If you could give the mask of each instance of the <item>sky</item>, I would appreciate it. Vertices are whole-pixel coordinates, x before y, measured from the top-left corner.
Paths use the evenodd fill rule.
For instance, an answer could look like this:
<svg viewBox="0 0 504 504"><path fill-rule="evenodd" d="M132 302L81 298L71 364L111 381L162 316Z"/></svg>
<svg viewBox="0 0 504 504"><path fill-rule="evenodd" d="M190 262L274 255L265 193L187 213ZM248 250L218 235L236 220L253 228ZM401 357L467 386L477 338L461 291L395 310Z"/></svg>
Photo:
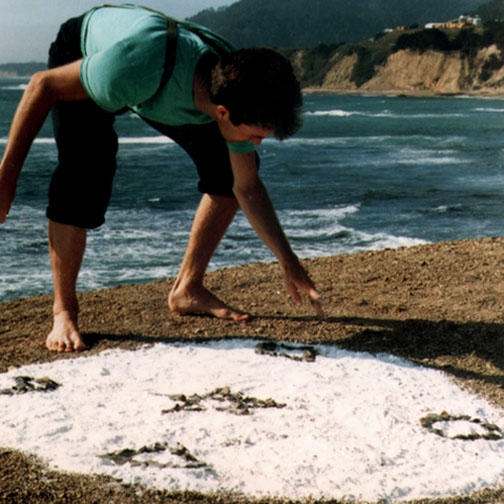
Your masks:
<svg viewBox="0 0 504 504"><path fill-rule="evenodd" d="M79 15L91 7L105 3L128 3L126 2L91 0L0 0L0 63L36 61L46 61L48 48L54 38L61 24L69 18ZM175 17L182 19L195 14L206 8L233 4L235 0L142 0L139 4L155 8Z"/></svg>

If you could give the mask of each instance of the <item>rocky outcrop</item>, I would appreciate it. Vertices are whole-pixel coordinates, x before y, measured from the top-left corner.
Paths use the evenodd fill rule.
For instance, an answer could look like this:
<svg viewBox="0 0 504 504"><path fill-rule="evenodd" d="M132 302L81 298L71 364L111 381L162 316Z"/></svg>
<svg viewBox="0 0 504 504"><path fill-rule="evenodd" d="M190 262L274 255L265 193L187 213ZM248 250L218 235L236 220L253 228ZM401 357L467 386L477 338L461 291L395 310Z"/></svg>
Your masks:
<svg viewBox="0 0 504 504"><path fill-rule="evenodd" d="M373 89L378 90L397 89L407 91L432 91L438 93L459 93L467 80L467 62L457 53L446 53L431 51L420 53L410 50L403 50L390 55L385 66L377 68L376 75L362 86L363 89L369 90Z"/></svg>
<svg viewBox="0 0 504 504"><path fill-rule="evenodd" d="M391 53L382 65L375 66L373 76L360 86L357 86L353 77L358 58L357 53L343 56L334 55L327 71L318 89L338 91L383 92L451 94L469 93L480 94L504 94L504 66L502 65L503 55L496 44L479 50L473 56L457 51L444 52L431 50L421 52L409 49Z"/></svg>
<svg viewBox="0 0 504 504"><path fill-rule="evenodd" d="M353 54L351 55L345 56L337 61L331 66L324 79L321 87L325 89L357 89L357 85L352 80L352 76L353 70L358 60L358 54Z"/></svg>

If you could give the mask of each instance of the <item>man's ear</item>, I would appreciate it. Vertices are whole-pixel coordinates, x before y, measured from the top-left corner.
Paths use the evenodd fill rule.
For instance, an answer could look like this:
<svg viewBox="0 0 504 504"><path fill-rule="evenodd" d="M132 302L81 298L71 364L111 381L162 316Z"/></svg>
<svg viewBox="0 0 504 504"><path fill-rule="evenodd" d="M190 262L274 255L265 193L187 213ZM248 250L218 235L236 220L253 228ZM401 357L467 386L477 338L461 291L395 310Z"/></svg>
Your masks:
<svg viewBox="0 0 504 504"><path fill-rule="evenodd" d="M228 109L225 106L221 105L217 105L216 108L217 118L223 120L229 120L230 118L230 113Z"/></svg>

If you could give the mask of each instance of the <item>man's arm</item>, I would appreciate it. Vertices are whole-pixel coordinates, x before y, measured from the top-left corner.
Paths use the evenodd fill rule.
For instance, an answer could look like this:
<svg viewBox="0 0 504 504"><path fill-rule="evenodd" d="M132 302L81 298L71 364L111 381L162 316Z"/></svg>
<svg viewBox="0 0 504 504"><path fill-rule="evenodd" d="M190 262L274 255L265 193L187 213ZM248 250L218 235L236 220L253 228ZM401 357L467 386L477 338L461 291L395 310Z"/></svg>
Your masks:
<svg viewBox="0 0 504 504"><path fill-rule="evenodd" d="M302 302L298 291L305 292L310 298L312 306L321 318L325 317L321 304L321 298L313 283L292 250L280 224L266 189L258 175L254 153L246 154L238 154L230 152L231 163L234 179L233 191L242 209L253 228L261 239L277 258L283 270L286 283L286 289L298 305Z"/></svg>
<svg viewBox="0 0 504 504"><path fill-rule="evenodd" d="M0 223L4 222L14 199L17 180L30 148L36 136L53 105L58 101L67 101L84 99L88 97L80 81L79 73L81 61L77 61L70 64L35 74L30 81L19 104L13 119L6 148L0 166Z"/></svg>

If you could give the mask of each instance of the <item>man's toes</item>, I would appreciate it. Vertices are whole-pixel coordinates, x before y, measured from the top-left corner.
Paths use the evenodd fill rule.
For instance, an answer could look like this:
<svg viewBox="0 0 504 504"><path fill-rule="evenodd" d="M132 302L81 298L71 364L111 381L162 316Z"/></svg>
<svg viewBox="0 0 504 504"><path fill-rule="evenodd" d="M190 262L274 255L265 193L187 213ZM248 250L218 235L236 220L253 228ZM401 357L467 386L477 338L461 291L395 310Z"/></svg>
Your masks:
<svg viewBox="0 0 504 504"><path fill-rule="evenodd" d="M58 341L54 341L51 337L48 337L46 341L46 348L52 351L59 351L59 343Z"/></svg>
<svg viewBox="0 0 504 504"><path fill-rule="evenodd" d="M238 312L228 308L221 308L223 309L216 310L213 314L218 318L229 320L238 321L244 321L250 319L248 314Z"/></svg>
<svg viewBox="0 0 504 504"><path fill-rule="evenodd" d="M64 341L63 346L63 350L59 350L62 351L67 352L80 351L85 349L86 348L82 341L78 338L74 339L75 338L68 338L70 339Z"/></svg>
<svg viewBox="0 0 504 504"><path fill-rule="evenodd" d="M86 345L80 340L76 342L75 341L72 347L73 350L78 351L82 351L87 349Z"/></svg>
<svg viewBox="0 0 504 504"><path fill-rule="evenodd" d="M235 321L239 321L239 322L248 320L250 315L242 313L232 312L232 314L231 318Z"/></svg>
<svg viewBox="0 0 504 504"><path fill-rule="evenodd" d="M71 346L70 342L62 341L58 343L57 347L57 351L61 353L65 352L70 351L71 347Z"/></svg>
<svg viewBox="0 0 504 504"><path fill-rule="evenodd" d="M49 337L46 341L46 345L47 349L51 351L55 351L60 353L78 351L86 350L87 348L85 344L78 338L75 339L66 337L61 340L55 340Z"/></svg>

